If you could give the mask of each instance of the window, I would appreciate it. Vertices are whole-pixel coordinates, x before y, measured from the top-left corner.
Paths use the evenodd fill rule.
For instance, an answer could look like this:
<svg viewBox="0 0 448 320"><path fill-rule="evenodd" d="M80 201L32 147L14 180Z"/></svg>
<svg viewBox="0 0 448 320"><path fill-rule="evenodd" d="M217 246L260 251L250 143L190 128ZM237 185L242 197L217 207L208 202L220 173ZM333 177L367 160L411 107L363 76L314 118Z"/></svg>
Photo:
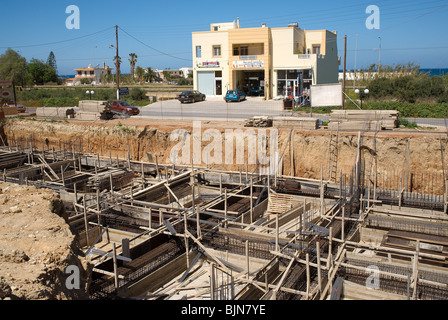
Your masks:
<svg viewBox="0 0 448 320"><path fill-rule="evenodd" d="M312 48L312 53L315 54L320 54L320 45L313 45Z"/></svg>
<svg viewBox="0 0 448 320"><path fill-rule="evenodd" d="M240 46L240 54L241 56L245 56L249 54L248 46Z"/></svg>
<svg viewBox="0 0 448 320"><path fill-rule="evenodd" d="M220 57L221 55L221 46L219 45L214 45L213 48L213 56L216 57Z"/></svg>
<svg viewBox="0 0 448 320"><path fill-rule="evenodd" d="M234 46L233 49L233 55L235 56L239 56L239 46Z"/></svg>
<svg viewBox="0 0 448 320"><path fill-rule="evenodd" d="M201 46L196 46L196 56L197 58L201 58L202 57L201 50Z"/></svg>

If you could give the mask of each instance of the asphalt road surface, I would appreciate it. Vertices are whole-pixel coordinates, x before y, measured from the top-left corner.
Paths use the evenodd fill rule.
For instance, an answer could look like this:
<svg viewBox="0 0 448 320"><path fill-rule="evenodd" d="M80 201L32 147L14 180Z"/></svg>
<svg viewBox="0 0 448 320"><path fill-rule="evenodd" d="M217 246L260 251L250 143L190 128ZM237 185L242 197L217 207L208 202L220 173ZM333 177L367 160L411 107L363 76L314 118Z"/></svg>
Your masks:
<svg viewBox="0 0 448 320"><path fill-rule="evenodd" d="M267 116L287 116L292 115L292 112L283 110L283 101L269 100L266 101L258 97L248 97L247 100L239 102L231 102L227 103L221 98L209 98L205 101L201 102L181 104L178 100L171 100L154 103L141 108L141 114L133 117L140 118L164 119L183 120L195 120L242 121L251 117L264 115ZM420 126L429 126L448 127L448 119L438 118L407 118L408 121L415 122ZM323 121L329 121L331 116L313 113L313 116ZM27 107L27 111L26 115L34 113L36 108ZM305 117L310 116L310 113L300 116Z"/></svg>

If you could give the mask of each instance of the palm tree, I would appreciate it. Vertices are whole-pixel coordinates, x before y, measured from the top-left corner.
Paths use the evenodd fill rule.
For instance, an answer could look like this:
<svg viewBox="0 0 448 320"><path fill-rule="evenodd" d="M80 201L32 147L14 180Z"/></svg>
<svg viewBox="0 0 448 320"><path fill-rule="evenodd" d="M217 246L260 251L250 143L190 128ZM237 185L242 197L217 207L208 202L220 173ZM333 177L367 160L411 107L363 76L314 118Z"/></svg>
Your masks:
<svg viewBox="0 0 448 320"><path fill-rule="evenodd" d="M137 61L137 57L139 57L134 53L130 53L129 55L130 57L129 62L130 60L131 74L133 80L135 77L135 66Z"/></svg>
<svg viewBox="0 0 448 320"><path fill-rule="evenodd" d="M137 66L135 70L135 73L138 79L138 82L141 83L143 79L144 73L145 75L145 71L142 67L138 66Z"/></svg>
<svg viewBox="0 0 448 320"><path fill-rule="evenodd" d="M148 67L145 72L144 77L145 81L150 82L152 82L156 76L156 74L154 70L152 68Z"/></svg>

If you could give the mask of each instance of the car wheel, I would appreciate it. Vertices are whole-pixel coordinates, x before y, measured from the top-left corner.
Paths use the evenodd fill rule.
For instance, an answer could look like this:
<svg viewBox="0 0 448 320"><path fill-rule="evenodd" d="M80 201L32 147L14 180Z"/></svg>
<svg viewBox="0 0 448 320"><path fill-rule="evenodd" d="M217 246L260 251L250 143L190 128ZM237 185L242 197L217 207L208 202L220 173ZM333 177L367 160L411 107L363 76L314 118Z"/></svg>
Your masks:
<svg viewBox="0 0 448 320"><path fill-rule="evenodd" d="M202 98L202 101L206 101L204 100L206 99L204 95Z"/></svg>
<svg viewBox="0 0 448 320"><path fill-rule="evenodd" d="M123 115L126 114L126 110L121 110L121 112Z"/></svg>

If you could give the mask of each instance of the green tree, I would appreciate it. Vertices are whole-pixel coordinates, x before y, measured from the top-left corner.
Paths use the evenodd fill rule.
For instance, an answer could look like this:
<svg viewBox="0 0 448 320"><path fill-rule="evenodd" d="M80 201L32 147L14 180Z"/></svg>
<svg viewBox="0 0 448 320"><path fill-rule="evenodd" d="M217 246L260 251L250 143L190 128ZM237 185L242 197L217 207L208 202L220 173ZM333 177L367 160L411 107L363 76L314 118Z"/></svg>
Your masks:
<svg viewBox="0 0 448 320"><path fill-rule="evenodd" d="M49 55L47 60L47 64L57 73L57 68L56 59L54 54L52 50Z"/></svg>
<svg viewBox="0 0 448 320"><path fill-rule="evenodd" d="M22 57L19 53L9 48L0 57L0 80L10 81L14 81L18 85L24 86L30 82L30 78L27 73L26 58Z"/></svg>
<svg viewBox="0 0 448 320"><path fill-rule="evenodd" d="M130 58L129 60L130 64L130 68L132 79L135 79L135 67L137 60L138 56L134 53L131 53L129 54Z"/></svg>
<svg viewBox="0 0 448 320"><path fill-rule="evenodd" d="M144 80L147 82L152 82L156 77L156 73L152 68L148 67L146 70L145 74L144 75Z"/></svg>
<svg viewBox="0 0 448 320"><path fill-rule="evenodd" d="M28 62L27 69L34 84L41 85L45 83L52 82L57 82L58 79L56 71L49 65L40 60L33 58L29 64Z"/></svg>
<svg viewBox="0 0 448 320"><path fill-rule="evenodd" d="M142 67L138 66L137 66L135 70L135 73L137 77L139 83L141 83L143 80L143 76L144 78L145 71Z"/></svg>

